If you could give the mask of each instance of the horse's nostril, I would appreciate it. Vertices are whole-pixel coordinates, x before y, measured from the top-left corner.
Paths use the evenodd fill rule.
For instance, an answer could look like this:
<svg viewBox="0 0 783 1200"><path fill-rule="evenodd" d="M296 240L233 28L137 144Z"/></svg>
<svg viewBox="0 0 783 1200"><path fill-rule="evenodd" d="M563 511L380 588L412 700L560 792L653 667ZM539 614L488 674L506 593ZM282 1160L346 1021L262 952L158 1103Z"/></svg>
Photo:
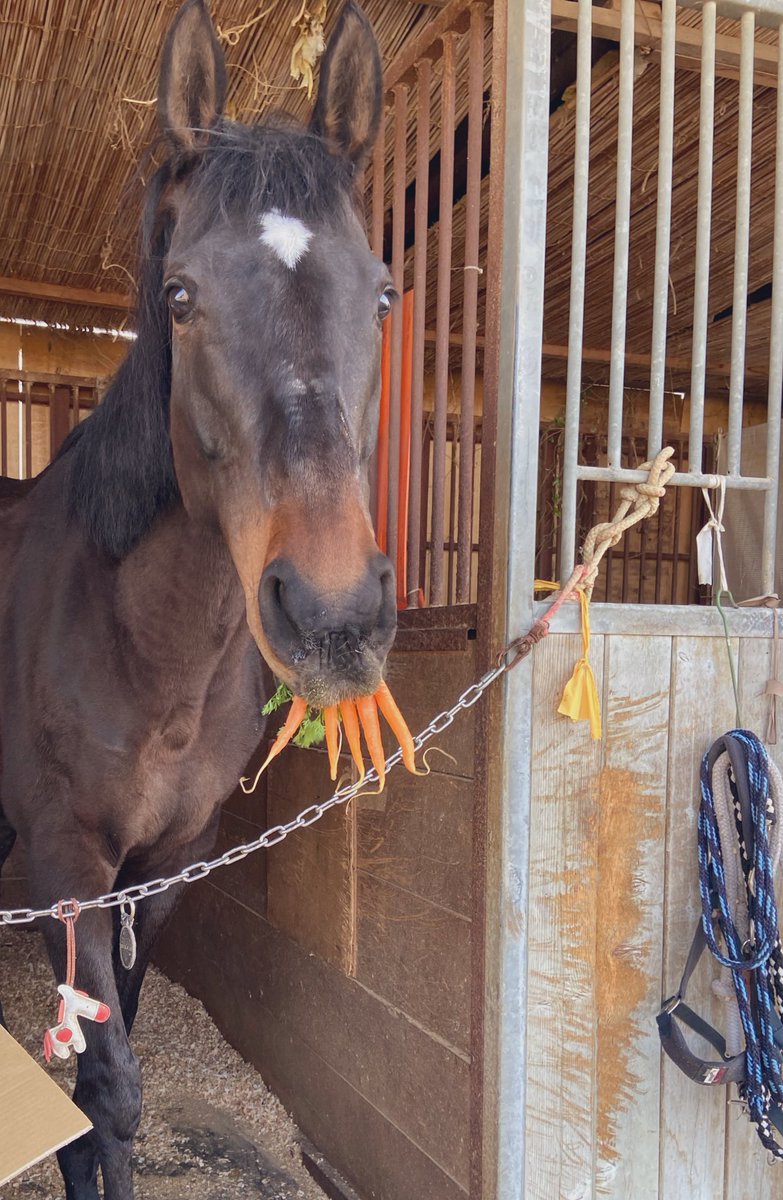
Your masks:
<svg viewBox="0 0 783 1200"><path fill-rule="evenodd" d="M396 589L394 572L388 558L378 553L367 562L363 575L342 592L317 592L289 560L280 557L272 561L263 573L259 588L259 604L262 623L271 646L285 661L296 663L315 655L322 665L340 669L370 653L385 652L393 636L396 620Z"/></svg>

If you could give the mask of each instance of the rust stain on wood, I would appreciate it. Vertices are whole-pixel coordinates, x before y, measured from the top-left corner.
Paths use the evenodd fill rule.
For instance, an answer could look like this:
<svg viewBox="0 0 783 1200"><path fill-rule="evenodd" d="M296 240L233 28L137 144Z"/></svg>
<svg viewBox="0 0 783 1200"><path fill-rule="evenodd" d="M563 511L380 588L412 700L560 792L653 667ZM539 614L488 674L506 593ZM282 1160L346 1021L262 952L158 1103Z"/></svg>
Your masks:
<svg viewBox="0 0 783 1200"><path fill-rule="evenodd" d="M634 1046L642 1030L640 1018L648 988L646 961L648 952L644 931L644 902L640 881L642 844L657 834L656 818L646 803L645 774L637 774L626 769L604 767L599 778L598 867L596 973L596 996L598 1016L597 1082L598 1086L597 1132L600 1156L611 1161L619 1156L616 1144L616 1114L629 1104L641 1079L633 1070Z"/></svg>

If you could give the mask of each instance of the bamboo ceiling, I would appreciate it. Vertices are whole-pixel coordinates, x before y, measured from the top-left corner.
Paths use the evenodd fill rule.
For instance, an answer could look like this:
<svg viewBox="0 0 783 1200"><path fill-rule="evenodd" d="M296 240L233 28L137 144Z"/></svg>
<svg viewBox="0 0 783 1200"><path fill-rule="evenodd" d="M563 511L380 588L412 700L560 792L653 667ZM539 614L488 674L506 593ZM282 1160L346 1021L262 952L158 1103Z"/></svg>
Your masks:
<svg viewBox="0 0 783 1200"><path fill-rule="evenodd" d="M155 134L154 101L160 47L179 0L0 0L0 161L4 170L0 217L0 276L115 293L130 293L141 195L137 166ZM290 78L289 63L297 33L292 24L302 0L210 0L214 21L228 35L229 111L240 120L257 121L270 106L304 117L310 107L306 95ZM386 65L438 10L438 6L406 0L362 0L374 26ZM30 317L80 326L119 325L124 317L119 309L0 296L0 315ZM329 0L326 33L335 25L343 0ZM241 32L230 34L265 10L268 16Z"/></svg>
<svg viewBox="0 0 783 1200"><path fill-rule="evenodd" d="M114 4L106 0L0 0L0 159L5 167L0 243L0 275L113 292L130 292L140 188L133 182L137 164L155 132L152 111L159 47L178 0ZM582 371L585 388L608 379L614 232L615 149L619 75L616 52L609 49L593 70L585 344L588 354ZM660 74L654 53L639 52L635 97L628 322L628 386L646 387L651 339ZM676 73L675 140L668 348L671 390L689 389L699 120L699 74L680 64ZM229 102L239 119L256 120L271 105L303 116L309 107L305 93L293 86L288 71L298 0L264 0L270 14L226 47L231 85ZM550 120L550 161L544 375L556 381L565 379L573 188L574 109L569 93ZM713 319L732 305L732 288L738 85L725 68L717 81L710 314ZM759 85L755 97L749 293L771 279L775 90ZM440 9L406 0L363 0L378 35L387 68ZM118 324L121 312L0 296L0 312L79 324ZM765 397L770 304L764 299L748 309L746 395ZM708 388L716 397L727 393L731 316L710 322L708 352ZM454 210L451 330L459 336L464 258L465 201ZM243 25L264 9L259 0L211 0L215 19L224 31ZM412 180L416 145L416 83L408 98L407 179ZM433 329L438 229L429 233L428 328ZM465 115L465 38L460 39L457 55L457 122ZM439 62L433 68L431 150L435 153L440 112ZM386 136L385 208L391 204L393 122L388 120ZM483 180L480 265L485 269L489 190ZM678 24L698 31L702 17L697 10L678 9ZM485 94L491 72L491 6L485 42ZM759 27L756 43L776 46L777 32ZM718 31L736 37L738 24L721 18ZM342 0L330 0L327 34L338 14ZM480 279L479 323L482 330L486 277ZM410 282L412 252L406 253L406 287Z"/></svg>

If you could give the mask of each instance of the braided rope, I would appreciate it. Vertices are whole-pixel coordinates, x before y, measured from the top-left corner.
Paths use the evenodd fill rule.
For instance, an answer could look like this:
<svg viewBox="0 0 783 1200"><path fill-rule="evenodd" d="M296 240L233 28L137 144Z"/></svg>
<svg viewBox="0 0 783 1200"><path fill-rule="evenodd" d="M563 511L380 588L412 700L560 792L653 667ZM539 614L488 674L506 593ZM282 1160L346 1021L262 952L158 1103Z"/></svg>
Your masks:
<svg viewBox="0 0 783 1200"><path fill-rule="evenodd" d="M774 770L763 744L749 731L735 730L729 735L743 747L753 833L752 851L744 844L738 803L735 798L735 815L747 900L747 927L730 902L709 757L705 754L701 770L701 800L698 824L699 885L702 904L702 921L707 943L714 957L730 970L745 1039L746 1079L738 1088L764 1147L777 1159L783 1159L783 1147L775 1135L770 1116L771 1105L783 1106L783 1077L775 1030L783 1013L783 959L774 889L774 863L769 831L783 815L776 812L774 800L780 795L779 778L771 788L770 777Z"/></svg>
<svg viewBox="0 0 783 1200"><path fill-rule="evenodd" d="M635 524L655 514L664 495L666 486L675 472L675 466L669 461L674 453L673 447L664 447L652 461L642 463L639 469L649 471L648 480L644 482L625 484L620 489L621 502L611 521L598 524L589 531L583 546L582 562L587 569L582 585L589 596L595 583L601 560L606 552L620 541L624 533Z"/></svg>

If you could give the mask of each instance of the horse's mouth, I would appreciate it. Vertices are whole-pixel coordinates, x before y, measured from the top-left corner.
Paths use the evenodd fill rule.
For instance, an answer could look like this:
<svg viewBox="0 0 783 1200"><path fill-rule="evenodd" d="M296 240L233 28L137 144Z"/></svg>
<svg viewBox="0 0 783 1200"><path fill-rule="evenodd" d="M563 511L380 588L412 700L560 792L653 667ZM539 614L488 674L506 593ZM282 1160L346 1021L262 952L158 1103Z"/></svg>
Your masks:
<svg viewBox="0 0 783 1200"><path fill-rule="evenodd" d="M383 666L394 636L393 631L386 644L380 647L372 645L368 640L345 633L332 634L325 638L313 639L314 644L294 653L291 667L295 683L288 684L314 708L326 707L350 698L374 694L381 682Z"/></svg>

